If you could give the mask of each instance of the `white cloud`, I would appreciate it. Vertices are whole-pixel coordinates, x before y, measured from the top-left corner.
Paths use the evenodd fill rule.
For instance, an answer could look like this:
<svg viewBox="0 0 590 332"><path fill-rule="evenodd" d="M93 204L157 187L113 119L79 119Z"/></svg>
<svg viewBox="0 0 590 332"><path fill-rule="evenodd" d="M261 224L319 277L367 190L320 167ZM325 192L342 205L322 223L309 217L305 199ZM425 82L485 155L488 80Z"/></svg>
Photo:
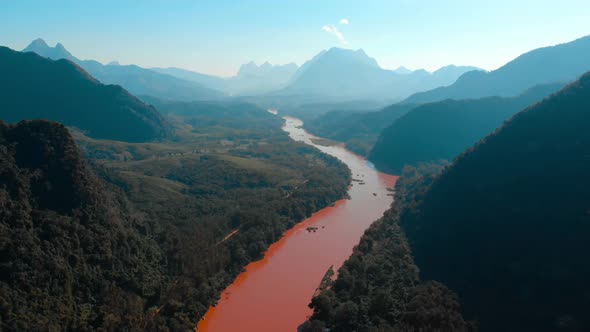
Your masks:
<svg viewBox="0 0 590 332"><path fill-rule="evenodd" d="M348 44L345 38L342 33L338 30L336 26L332 25L326 25L322 27L322 31L323 30L337 37L337 38L343 45L347 45Z"/></svg>
<svg viewBox="0 0 590 332"><path fill-rule="evenodd" d="M343 25L348 25L350 23L348 19L344 18L343 18L338 22Z"/></svg>

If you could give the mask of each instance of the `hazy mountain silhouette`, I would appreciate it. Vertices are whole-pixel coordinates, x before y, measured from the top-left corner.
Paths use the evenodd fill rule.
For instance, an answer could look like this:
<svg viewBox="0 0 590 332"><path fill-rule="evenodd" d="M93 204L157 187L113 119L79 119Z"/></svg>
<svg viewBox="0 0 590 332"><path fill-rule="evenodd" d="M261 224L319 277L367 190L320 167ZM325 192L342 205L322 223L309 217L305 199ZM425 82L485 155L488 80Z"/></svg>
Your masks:
<svg viewBox="0 0 590 332"><path fill-rule="evenodd" d="M198 83L203 85L223 92L229 95L237 96L244 95L257 95L267 93L282 88L291 78L298 68L296 64L277 65L273 65L267 62L259 66L252 62L250 62L241 66L236 76L225 78L218 77L199 73L179 68L151 68L155 71Z"/></svg>
<svg viewBox="0 0 590 332"><path fill-rule="evenodd" d="M316 95L347 100L372 98L382 100L398 100L418 91L424 91L438 86L452 84L457 77L466 72L475 69L474 67L457 67L453 66L445 70L429 73L423 70L409 72L401 68L396 71L385 70L380 67L375 59L371 58L362 50L352 50L337 48L333 48L327 51L323 51L299 68L291 82L285 89L278 91L276 95Z"/></svg>
<svg viewBox="0 0 590 332"><path fill-rule="evenodd" d="M237 73L237 77L270 77L275 80L279 80L285 83L291 78L293 74L297 71L298 67L296 64L292 63L284 65L273 65L268 62L266 62L259 66L252 61L242 65Z"/></svg>
<svg viewBox="0 0 590 332"><path fill-rule="evenodd" d="M267 62L259 66L252 62L241 66L236 77L232 78L229 92L233 94L259 94L274 91L283 88L291 79L298 69L297 65L293 63L282 65L272 65Z"/></svg>
<svg viewBox="0 0 590 332"><path fill-rule="evenodd" d="M53 61L33 53L22 53L0 46L0 69L2 73L0 77L0 119L10 122L15 122L26 119L48 119L61 122L69 126L77 127L92 137L99 138L132 141L145 141L167 136L170 131L170 126L154 108L145 104L119 86L102 84L77 65L68 60Z"/></svg>
<svg viewBox="0 0 590 332"><path fill-rule="evenodd" d="M164 74L176 77L185 80L197 83L212 89L225 92L226 88L226 79L219 77L200 73L180 68L172 67L167 68L149 68L151 70Z"/></svg>
<svg viewBox="0 0 590 332"><path fill-rule="evenodd" d="M37 39L30 44L23 52L33 52L37 54L54 60L65 59L71 60L79 65L104 84L116 84L122 86L132 93L138 95L151 95L160 98L174 100L190 101L195 100L217 99L223 97L222 93L213 89L197 83L160 73L133 65L104 65L97 61L91 60L81 60L75 57L71 54L59 43L54 47L50 47L41 39Z"/></svg>
<svg viewBox="0 0 590 332"><path fill-rule="evenodd" d="M587 254L590 250L590 177L590 162L590 72L565 89L517 114L500 129L460 156L430 187L412 213L402 215L401 220L423 277L443 282L460 295L466 319L478 318L482 331L590 331L590 316L586 313L590 303L590 265Z"/></svg>
<svg viewBox="0 0 590 332"><path fill-rule="evenodd" d="M413 71L403 66L401 66L394 70L393 70L395 73L400 74L411 74L412 72Z"/></svg>
<svg viewBox="0 0 590 332"><path fill-rule="evenodd" d="M568 43L536 49L520 56L498 69L490 72L477 71L465 73L451 86L439 88L410 96L406 101L410 103L423 103L443 100L451 98L456 99L476 98L492 96L516 96L534 85L561 82L567 83L577 78L590 69L590 35Z"/></svg>
<svg viewBox="0 0 590 332"><path fill-rule="evenodd" d="M65 48L61 43L57 43L55 47L49 47L43 39L39 38L30 43L22 52L34 52L45 57L49 58L53 60L65 59L70 60L75 62L77 59L68 51Z"/></svg>
<svg viewBox="0 0 590 332"><path fill-rule="evenodd" d="M493 131L514 114L528 106L559 90L563 85L558 83L533 87L520 96L507 98L499 97L489 97L480 99L462 100L448 100L418 106L383 130L368 158L379 168L399 175L405 165L415 165L442 160L452 160L462 152Z"/></svg>

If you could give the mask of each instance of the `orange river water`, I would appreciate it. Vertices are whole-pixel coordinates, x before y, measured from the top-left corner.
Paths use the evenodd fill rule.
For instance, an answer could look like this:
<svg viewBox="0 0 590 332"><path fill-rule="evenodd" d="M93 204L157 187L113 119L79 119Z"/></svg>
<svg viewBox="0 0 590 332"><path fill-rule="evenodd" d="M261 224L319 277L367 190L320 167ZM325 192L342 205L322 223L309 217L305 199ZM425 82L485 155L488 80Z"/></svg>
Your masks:
<svg viewBox="0 0 590 332"><path fill-rule="evenodd" d="M315 145L310 139L314 137L302 129L303 122L295 118L285 117L286 122L283 128L292 139L316 146L320 150L340 159L350 168L354 179L362 180L365 184L353 181L349 191L350 199L337 201L334 206L324 208L286 232L281 239L270 246L261 260L250 263L240 275L224 291L217 305L210 308L204 317L197 325L197 332L295 332L298 326L306 320L312 312L308 305L325 272L332 266L336 271L349 256L365 230L388 209L393 199L387 189L393 187L397 177L378 172L366 160L339 146L330 147ZM318 227L316 232L308 232L307 227Z"/></svg>

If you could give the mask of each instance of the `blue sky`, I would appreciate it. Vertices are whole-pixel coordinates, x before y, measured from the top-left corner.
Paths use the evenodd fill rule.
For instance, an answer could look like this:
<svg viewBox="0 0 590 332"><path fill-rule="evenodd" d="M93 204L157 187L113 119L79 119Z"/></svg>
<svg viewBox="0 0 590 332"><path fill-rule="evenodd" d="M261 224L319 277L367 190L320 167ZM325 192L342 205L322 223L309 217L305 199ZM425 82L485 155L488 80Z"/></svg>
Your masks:
<svg viewBox="0 0 590 332"><path fill-rule="evenodd" d="M281 64L294 62L300 65L323 49L336 46L355 49L362 48L383 67L392 69L402 65L412 69L425 68L431 71L447 64L474 65L490 70L498 67L522 53L535 48L569 41L590 34L590 1L574 0L497 0L493 1L471 0L321 0L305 1L255 0L241 1L219 0L76 0L19 0L3 2L0 12L0 44L21 50L33 39L42 37L51 45L61 41L76 57L106 62L117 60L123 64L134 63L145 67L160 66L175 66L206 73L229 76L236 72L240 64L253 60L258 63L266 61Z"/></svg>

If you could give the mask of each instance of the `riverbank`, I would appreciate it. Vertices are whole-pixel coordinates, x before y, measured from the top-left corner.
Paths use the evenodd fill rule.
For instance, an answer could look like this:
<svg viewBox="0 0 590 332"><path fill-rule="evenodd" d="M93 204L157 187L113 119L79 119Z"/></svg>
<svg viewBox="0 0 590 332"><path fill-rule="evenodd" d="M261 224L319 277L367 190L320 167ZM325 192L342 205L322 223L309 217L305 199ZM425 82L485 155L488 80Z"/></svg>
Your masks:
<svg viewBox="0 0 590 332"><path fill-rule="evenodd" d="M377 172L367 161L340 146L321 146L313 143L314 136L309 134L301 127L303 123L298 119L286 117L283 128L292 139L314 146L321 151L339 159L349 167L354 177L361 179L365 184L352 183L348 192L350 199L337 201L335 205L321 210L286 232L280 240L271 245L264 255L263 259L249 264L230 286L224 291L218 304L210 309L197 326L198 332L241 331L295 331L298 325L304 322L311 313L308 305L327 269L332 265L336 271L348 257L366 229L388 209L392 201L387 190L393 186L397 178ZM316 233L307 231L309 227L317 229Z"/></svg>

